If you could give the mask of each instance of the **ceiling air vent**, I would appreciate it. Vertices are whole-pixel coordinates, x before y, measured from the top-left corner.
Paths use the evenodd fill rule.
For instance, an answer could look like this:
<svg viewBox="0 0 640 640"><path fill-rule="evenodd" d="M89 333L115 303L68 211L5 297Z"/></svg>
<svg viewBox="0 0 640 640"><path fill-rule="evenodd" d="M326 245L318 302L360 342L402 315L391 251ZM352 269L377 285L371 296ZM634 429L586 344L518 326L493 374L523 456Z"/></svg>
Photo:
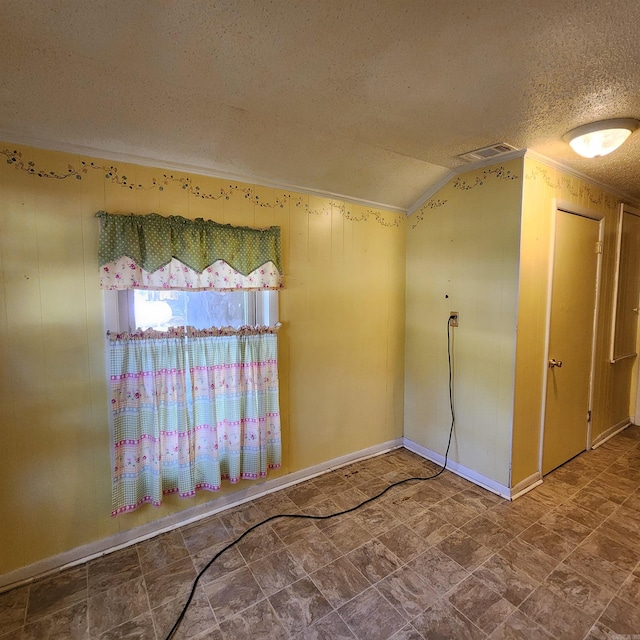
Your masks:
<svg viewBox="0 0 640 640"><path fill-rule="evenodd" d="M510 152L516 150L516 148L506 143L501 142L465 153L458 156L460 158L469 162L473 162L490 159Z"/></svg>

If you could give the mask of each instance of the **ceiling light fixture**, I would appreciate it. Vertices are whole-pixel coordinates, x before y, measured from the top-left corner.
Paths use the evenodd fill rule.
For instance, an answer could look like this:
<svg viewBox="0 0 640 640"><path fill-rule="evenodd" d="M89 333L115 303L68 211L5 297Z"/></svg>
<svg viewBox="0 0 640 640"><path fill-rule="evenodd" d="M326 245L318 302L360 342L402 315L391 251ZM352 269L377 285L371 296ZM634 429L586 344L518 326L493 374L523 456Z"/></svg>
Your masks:
<svg viewBox="0 0 640 640"><path fill-rule="evenodd" d="M607 155L622 145L625 141L640 125L638 120L630 118L622 118L618 119L610 119L583 125L572 130L563 136L563 140L569 143L575 152L584 157L591 158Z"/></svg>

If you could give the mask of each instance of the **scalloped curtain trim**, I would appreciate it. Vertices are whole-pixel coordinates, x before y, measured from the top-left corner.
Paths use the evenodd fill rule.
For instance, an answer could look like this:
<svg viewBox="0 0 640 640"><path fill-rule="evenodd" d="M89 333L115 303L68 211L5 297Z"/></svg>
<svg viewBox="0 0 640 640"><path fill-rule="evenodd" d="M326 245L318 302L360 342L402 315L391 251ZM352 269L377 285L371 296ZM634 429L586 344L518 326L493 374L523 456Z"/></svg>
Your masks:
<svg viewBox="0 0 640 640"><path fill-rule="evenodd" d="M106 265L121 265L123 260L136 266L131 270L154 274L170 266L176 260L184 271L187 282L182 288L215 288L204 284L208 278L201 279L201 283L188 283L191 272L202 275L219 262L225 263L232 272L247 279L270 262L277 273L277 285L270 288L280 288L282 275L280 228L275 226L263 229L225 225L200 218L191 220L178 216L164 217L154 213L146 215L122 214L111 214L100 210L96 215L101 220L98 256L102 276ZM162 285L155 284L151 286L173 287L170 277L173 269L169 268ZM108 279L104 282L100 278L102 288L126 288ZM118 272L117 268L111 276L115 279ZM182 286L176 282L177 289ZM223 285L223 290L230 288Z"/></svg>
<svg viewBox="0 0 640 640"><path fill-rule="evenodd" d="M272 262L266 263L247 275L240 274L225 262L219 261L209 266L201 273L193 270L174 258L166 265L153 272L146 271L129 256L124 256L113 262L106 263L100 267L100 288L108 290L143 289L159 290L164 289L229 291L240 290L277 290L283 287L282 276Z"/></svg>

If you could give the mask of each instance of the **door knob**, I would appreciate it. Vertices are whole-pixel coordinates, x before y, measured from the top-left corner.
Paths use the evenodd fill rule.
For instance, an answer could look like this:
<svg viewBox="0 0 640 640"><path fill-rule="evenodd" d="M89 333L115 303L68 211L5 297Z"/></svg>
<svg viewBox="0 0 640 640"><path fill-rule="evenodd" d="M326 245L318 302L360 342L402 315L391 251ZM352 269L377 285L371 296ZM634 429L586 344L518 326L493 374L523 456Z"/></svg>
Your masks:
<svg viewBox="0 0 640 640"><path fill-rule="evenodd" d="M553 368L556 367L561 368L563 363L561 361L553 359L550 359L548 364L549 368Z"/></svg>

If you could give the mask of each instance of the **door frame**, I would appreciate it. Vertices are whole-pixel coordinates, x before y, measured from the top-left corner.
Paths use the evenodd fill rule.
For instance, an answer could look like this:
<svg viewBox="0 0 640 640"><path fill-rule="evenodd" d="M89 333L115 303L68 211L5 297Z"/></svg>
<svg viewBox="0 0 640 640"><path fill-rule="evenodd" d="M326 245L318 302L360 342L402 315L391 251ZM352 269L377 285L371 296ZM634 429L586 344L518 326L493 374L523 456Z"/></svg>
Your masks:
<svg viewBox="0 0 640 640"><path fill-rule="evenodd" d="M571 214L577 215L597 221L599 225L598 232L598 239L604 251L604 214L582 206L553 197L551 204L549 261L548 265L544 352L545 356L542 365L542 382L541 413L538 466L539 478L543 477L542 470L545 422L546 418L546 403L549 374L548 364L551 323L551 305L553 293L553 280L556 246L556 223L558 210ZM592 411L594 388L594 374L599 314L603 251L597 254L595 303L592 332L591 357L591 365L589 375L589 390L588 411ZM588 451L591 447L591 421L588 420L585 447Z"/></svg>

